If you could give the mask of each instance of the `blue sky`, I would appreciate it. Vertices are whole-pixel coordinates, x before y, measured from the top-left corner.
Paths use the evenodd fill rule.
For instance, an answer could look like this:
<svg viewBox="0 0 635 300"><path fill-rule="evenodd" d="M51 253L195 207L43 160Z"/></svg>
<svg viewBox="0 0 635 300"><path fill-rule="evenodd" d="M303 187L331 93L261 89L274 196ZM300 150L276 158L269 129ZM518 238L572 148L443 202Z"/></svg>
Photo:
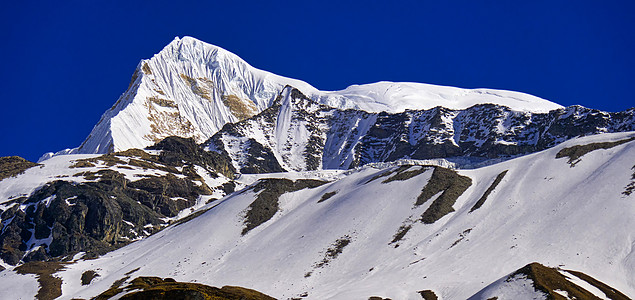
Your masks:
<svg viewBox="0 0 635 300"><path fill-rule="evenodd" d="M254 66L277 74L303 80L322 90L338 90L352 84L370 83L383 80L419 82L471 88L485 87L525 92L565 105L577 104L608 111L619 111L635 106L635 96L630 92L635 83L635 1L345 1L334 1L54 1L4 1L0 6L0 29L2 66L0 70L0 97L4 113L0 119L0 156L19 155L34 161L44 152L79 146L102 115L126 88L137 63L159 51L176 36L189 35L232 51Z"/></svg>

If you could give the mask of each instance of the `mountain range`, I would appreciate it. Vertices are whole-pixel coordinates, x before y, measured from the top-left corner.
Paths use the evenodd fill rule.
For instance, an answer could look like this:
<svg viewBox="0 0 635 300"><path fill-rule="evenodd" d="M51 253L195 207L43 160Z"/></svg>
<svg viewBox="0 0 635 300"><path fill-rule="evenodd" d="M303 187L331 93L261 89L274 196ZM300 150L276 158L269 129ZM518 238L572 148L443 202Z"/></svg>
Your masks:
<svg viewBox="0 0 635 300"><path fill-rule="evenodd" d="M36 164L16 156L0 158L0 299L156 299L160 297L194 299L394 299L627 299L635 294L635 108L620 112L605 112L580 106L565 107L524 93L487 89L464 89L416 83L382 82L352 86L340 91L321 91L304 82L258 70L227 50L187 37L176 39L152 58L140 62L126 91L101 118L81 146L43 155Z"/></svg>

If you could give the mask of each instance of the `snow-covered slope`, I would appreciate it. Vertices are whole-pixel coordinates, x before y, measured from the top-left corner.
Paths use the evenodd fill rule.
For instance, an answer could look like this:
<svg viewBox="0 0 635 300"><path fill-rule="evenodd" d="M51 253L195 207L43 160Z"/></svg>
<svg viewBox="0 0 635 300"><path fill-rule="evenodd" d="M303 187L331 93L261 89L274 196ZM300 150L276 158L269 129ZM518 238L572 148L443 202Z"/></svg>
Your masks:
<svg viewBox="0 0 635 300"><path fill-rule="evenodd" d="M489 103L506 106L518 111L542 112L562 108L558 104L523 93L486 89L464 89L415 83L403 83L383 82L351 86L341 91L322 92L302 81L280 76L254 68L237 56L219 47L205 43L190 37L177 38L151 59L141 61L135 71L129 86L113 107L104 113L101 119L80 147L59 152L59 154L80 153L105 153L133 148L144 148L168 136L192 137L200 143L218 131L224 124L241 120L256 114L267 108L287 84L298 89L315 101L342 109L352 108L375 112L401 112L407 109L428 109L438 106L454 109L464 109L475 104ZM43 159L50 157L48 153Z"/></svg>
<svg viewBox="0 0 635 300"><path fill-rule="evenodd" d="M49 272L61 279L62 299L93 297L117 284L126 285L137 276L157 276L217 286L236 285L255 289L277 298L336 299L367 299L374 296L414 300L429 292L450 300L522 293L528 297L543 296L530 288L531 280L514 272L532 262L582 272L632 297L635 293L635 172L635 108L614 114L577 106L566 107L522 93L482 89L471 90L414 83L378 83L352 86L341 91L319 91L306 83L255 69L232 53L189 37L177 38L154 57L140 62L127 91L105 114L82 145L36 165L14 157L0 161L0 299L16 298L15 287L24 287L18 296L32 299L37 273L44 285ZM53 279L45 289L55 291Z"/></svg>
<svg viewBox="0 0 635 300"><path fill-rule="evenodd" d="M234 186L229 177L234 177L233 169L219 157L204 151L191 140L173 137L158 143L156 150L133 150L104 155L86 154L57 156L0 181L0 261L13 266L30 261L43 261L80 252L101 254L158 231L173 222L184 217L210 200L215 200L233 191ZM0 175L12 161L0 160Z"/></svg>
<svg viewBox="0 0 635 300"><path fill-rule="evenodd" d="M633 185L633 165L635 158L634 132L592 136L572 140L544 151L478 169L453 171L448 169L417 166L376 169L369 167L343 172L328 171L242 176L243 184L248 185L258 179L279 177L296 179L295 183L277 180L273 186L265 180L207 206L209 210L193 220L165 230L94 260L78 260L55 275L62 278L64 298L90 298L109 288L118 279L145 275L166 277L218 286L229 284L252 288L281 299L304 295L306 299L367 299L371 296L389 297L393 299L422 299L417 291L432 290L443 299L466 299L490 284L531 262L581 271L632 297L635 293L635 235L635 202L627 187ZM94 270L100 275L88 286L81 286L80 276L87 270ZM301 181L307 173L313 178L322 172L332 181ZM261 211L264 202L272 214L253 220L253 215Z"/></svg>
<svg viewBox="0 0 635 300"><path fill-rule="evenodd" d="M503 300L528 299L629 299L627 296L596 279L584 273L573 270L565 270L560 267L554 268L550 268L537 263L532 263L491 284L467 300L479 300L494 299Z"/></svg>

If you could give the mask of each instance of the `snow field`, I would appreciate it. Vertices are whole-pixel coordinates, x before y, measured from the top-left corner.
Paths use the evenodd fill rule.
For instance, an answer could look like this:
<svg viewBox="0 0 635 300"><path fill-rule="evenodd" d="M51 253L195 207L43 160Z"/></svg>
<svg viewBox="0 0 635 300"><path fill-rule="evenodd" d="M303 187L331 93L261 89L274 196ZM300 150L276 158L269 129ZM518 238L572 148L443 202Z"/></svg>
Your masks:
<svg viewBox="0 0 635 300"><path fill-rule="evenodd" d="M635 204L620 193L632 174L631 165L635 158L635 144L629 143L609 149L590 152L572 169L565 158L555 160L555 155L562 147L628 137L632 132L575 139L549 150L479 169L458 171L473 180L472 185L457 201L454 212L429 225L416 222L397 247L390 242L403 222L419 216L429 203L413 209L415 199L429 178L431 170L405 181L382 182L386 177L367 183L369 179L387 170L364 168L323 186L285 194L279 198L280 210L272 219L241 237L245 211L256 195L250 189L225 198L200 217L181 225L168 228L148 238L92 261L80 261L59 274L64 277L64 294L74 297L91 297L102 291L126 272L139 267L134 276L146 275L172 277L180 281L194 281L217 286L230 284L253 288L278 298L294 297L306 292L309 299L365 299L373 295L402 299L418 299L418 290L431 289L444 299L466 299L490 283L531 262L583 271L631 296L635 290L632 246ZM480 209L468 214L470 208L502 170L510 170ZM77 274L89 268L100 268L105 275L89 287L79 287ZM337 257L318 267L337 240L344 238L351 239ZM326 201L316 203L327 192L338 192Z"/></svg>

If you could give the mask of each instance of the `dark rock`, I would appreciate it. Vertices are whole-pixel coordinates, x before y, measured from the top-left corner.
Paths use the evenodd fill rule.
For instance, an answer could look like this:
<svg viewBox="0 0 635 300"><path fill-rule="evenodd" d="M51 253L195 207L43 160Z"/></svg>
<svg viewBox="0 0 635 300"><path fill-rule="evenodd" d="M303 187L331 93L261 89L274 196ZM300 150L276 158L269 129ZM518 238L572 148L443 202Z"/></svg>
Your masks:
<svg viewBox="0 0 635 300"><path fill-rule="evenodd" d="M82 273L81 278L82 285L89 285L92 281L95 278L100 276L98 273L93 270L89 270Z"/></svg>
<svg viewBox="0 0 635 300"><path fill-rule="evenodd" d="M235 171L228 156L218 153L205 151L202 146L197 144L192 138L184 138L173 136L166 138L148 149L163 150L158 157L158 161L162 163L174 166L182 166L186 163L199 165L211 171L214 171L222 174L229 178L233 178Z"/></svg>
<svg viewBox="0 0 635 300"><path fill-rule="evenodd" d="M437 300L438 298L434 292L435 291L429 290L423 290L418 292L424 300Z"/></svg>
<svg viewBox="0 0 635 300"><path fill-rule="evenodd" d="M234 192L236 187L236 184L232 181L231 181L222 185L222 189L225 194L228 195Z"/></svg>
<svg viewBox="0 0 635 300"><path fill-rule="evenodd" d="M52 236L52 241L47 250L39 250L25 259L30 260L43 260L82 251L94 254L102 254L116 247L126 244L128 240L135 239L145 231L150 232L157 231L164 222L160 219L169 216L174 216L181 210L193 205L197 197L204 192L203 188L186 179L179 178L171 174L161 177L146 178L139 181L130 183L119 173L105 169L99 181L78 184L61 181L49 183L24 200L29 206L26 210L12 209L6 211L3 218L13 218L0 235L0 256L9 264L17 264L28 249L26 243L33 235L37 240ZM48 206L41 201L52 196ZM154 224L156 228L145 228L145 224ZM175 196L180 200L172 200Z"/></svg>
<svg viewBox="0 0 635 300"><path fill-rule="evenodd" d="M263 146L259 143L253 139L249 139L246 146L247 152L247 161L240 171L244 174L270 173L285 172L286 170L282 168L272 152L269 148Z"/></svg>
<svg viewBox="0 0 635 300"><path fill-rule="evenodd" d="M368 113L357 110L341 110L315 103L293 88L289 104L292 116L290 126L303 126L310 134L301 141L287 131L281 136L277 136L277 118L280 113L282 96L268 109L246 121L226 125L207 142L216 153L228 155L225 143L237 143L251 138L252 127L263 133L270 143L257 142L253 139L237 154L232 153L234 160L251 160L242 168L250 173L270 172L288 161L278 162L275 157L286 159L286 152L272 154L279 149L270 149L266 144L277 144L279 139L285 139L285 144L276 146L286 151L293 145L306 145L303 154L306 163L302 170L315 170L325 163L330 168L352 168L375 162L387 162L402 159L425 159L467 157L472 161L480 161L497 158L509 158L543 150L575 137L608 132L622 132L635 130L635 108L620 112L611 113L575 106L555 110L545 113L535 113L514 111L507 107L493 104L480 104L461 110L454 110L441 107L425 110L409 110L399 113ZM371 127L357 126L371 122ZM262 167L265 163L262 159L273 165ZM252 163L260 167L249 167Z"/></svg>

